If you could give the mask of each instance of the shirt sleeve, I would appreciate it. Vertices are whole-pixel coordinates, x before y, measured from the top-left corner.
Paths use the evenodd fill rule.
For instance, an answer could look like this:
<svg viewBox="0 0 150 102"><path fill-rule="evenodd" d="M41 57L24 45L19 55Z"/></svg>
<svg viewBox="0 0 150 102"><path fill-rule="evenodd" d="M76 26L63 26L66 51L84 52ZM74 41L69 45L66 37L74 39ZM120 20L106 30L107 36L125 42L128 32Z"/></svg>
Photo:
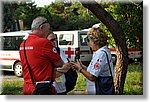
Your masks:
<svg viewBox="0 0 150 102"><path fill-rule="evenodd" d="M49 58L47 59L49 59L54 63L60 60L61 58L59 54L58 54L56 49L48 40L44 45L42 50L44 55L47 55L45 56Z"/></svg>
<svg viewBox="0 0 150 102"><path fill-rule="evenodd" d="M99 76L101 71L102 71L102 68L104 68L106 61L106 56L104 52L100 51L99 53L95 54L95 56L93 56L93 58L89 66L87 71L91 73L93 75L97 77Z"/></svg>

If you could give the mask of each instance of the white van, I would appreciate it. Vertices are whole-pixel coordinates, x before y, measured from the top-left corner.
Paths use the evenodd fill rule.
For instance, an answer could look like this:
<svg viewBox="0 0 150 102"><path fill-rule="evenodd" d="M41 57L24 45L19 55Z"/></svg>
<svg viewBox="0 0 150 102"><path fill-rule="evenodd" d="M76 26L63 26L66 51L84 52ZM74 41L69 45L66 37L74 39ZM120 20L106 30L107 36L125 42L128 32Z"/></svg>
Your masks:
<svg viewBox="0 0 150 102"><path fill-rule="evenodd" d="M62 50L63 48L63 50L66 55L71 61L75 61L76 59L76 58L81 60L85 65L88 65L92 57L92 54L90 48L87 43L87 31L85 30L78 30L74 31L57 31L53 33L57 34L58 40L58 45Z"/></svg>
<svg viewBox="0 0 150 102"><path fill-rule="evenodd" d="M0 42L1 46L0 53L0 62L1 68L0 70L10 71L14 71L14 74L17 76L22 76L22 66L20 61L19 50L20 45L22 41L28 37L28 34L32 31L17 31L15 32L10 32L4 33L0 33Z"/></svg>
<svg viewBox="0 0 150 102"><path fill-rule="evenodd" d="M20 60L19 51L19 47L22 41L26 39L31 31L18 31L14 32L0 33L0 43L2 46L0 52L0 65L2 66L0 70L10 71L14 71L15 75L19 77L22 76L22 68ZM58 41L59 47L63 49L66 56L71 60L69 61L74 61L76 57L77 58L80 58L82 62L86 65L88 65L91 59L92 55L90 52L90 48L88 46L86 41L87 35L86 36L87 31L56 31L53 33L57 34L58 38Z"/></svg>
<svg viewBox="0 0 150 102"><path fill-rule="evenodd" d="M0 69L1 70L10 71L14 71L15 75L19 77L22 76L22 66L20 60L19 51L19 47L22 41L26 39L31 32L30 30L28 31L18 31L14 32L0 33L0 45L2 45L0 51L0 65L2 66ZM80 60L84 63L82 64L88 65L90 61L92 58L92 53L88 45L86 40L87 38L87 34L88 28L87 30L65 31L54 31L55 35L56 33L58 37L58 46L63 50L66 55L70 60L71 61L75 61L76 58L80 58ZM137 49L128 49L129 51L129 58L136 59L141 57L141 51ZM114 64L115 63L117 58L116 57L116 49L114 48L110 48L113 59Z"/></svg>

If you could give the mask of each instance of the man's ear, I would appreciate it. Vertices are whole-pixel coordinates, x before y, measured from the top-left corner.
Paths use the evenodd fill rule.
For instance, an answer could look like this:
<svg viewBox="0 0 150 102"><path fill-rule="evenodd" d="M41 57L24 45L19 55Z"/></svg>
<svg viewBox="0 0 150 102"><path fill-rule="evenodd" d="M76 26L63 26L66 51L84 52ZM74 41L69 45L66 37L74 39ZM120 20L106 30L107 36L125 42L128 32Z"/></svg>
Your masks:
<svg viewBox="0 0 150 102"><path fill-rule="evenodd" d="M42 25L38 28L42 29L44 26L45 25Z"/></svg>

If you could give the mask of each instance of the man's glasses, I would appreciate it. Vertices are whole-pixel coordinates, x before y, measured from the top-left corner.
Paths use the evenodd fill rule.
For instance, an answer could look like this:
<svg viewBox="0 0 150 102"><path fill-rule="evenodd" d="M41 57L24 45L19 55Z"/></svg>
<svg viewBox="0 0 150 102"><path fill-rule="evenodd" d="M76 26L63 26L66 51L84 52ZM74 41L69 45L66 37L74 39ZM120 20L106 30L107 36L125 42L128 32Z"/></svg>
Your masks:
<svg viewBox="0 0 150 102"><path fill-rule="evenodd" d="M39 27L46 23L49 23L47 20L45 21L39 25Z"/></svg>
<svg viewBox="0 0 150 102"><path fill-rule="evenodd" d="M51 42L58 40L55 38L50 40L51 41L53 41Z"/></svg>

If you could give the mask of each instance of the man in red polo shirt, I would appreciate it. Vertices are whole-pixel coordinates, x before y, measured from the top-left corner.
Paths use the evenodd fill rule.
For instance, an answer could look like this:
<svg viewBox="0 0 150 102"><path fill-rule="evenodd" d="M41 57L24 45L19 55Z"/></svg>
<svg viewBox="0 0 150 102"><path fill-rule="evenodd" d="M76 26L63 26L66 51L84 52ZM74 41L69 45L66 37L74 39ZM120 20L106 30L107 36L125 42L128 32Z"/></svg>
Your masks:
<svg viewBox="0 0 150 102"><path fill-rule="evenodd" d="M42 17L38 17L34 19L31 26L32 32L33 33L29 34L28 39L27 37L25 48L28 62L31 67L32 74L34 79L34 85L33 85L26 61L24 54L24 41L20 46L20 52L19 50L22 65L23 69L24 87L24 94L27 95L32 94L35 88L35 82L48 81L50 81L52 76L52 68L61 66L64 64L62 60L57 52L55 48L47 38L46 40L47 36L51 33L51 28L46 18ZM56 70L54 70L54 74L53 78L55 78L56 72ZM53 89L53 94L55 94L54 91L55 90L53 86L52 91Z"/></svg>

